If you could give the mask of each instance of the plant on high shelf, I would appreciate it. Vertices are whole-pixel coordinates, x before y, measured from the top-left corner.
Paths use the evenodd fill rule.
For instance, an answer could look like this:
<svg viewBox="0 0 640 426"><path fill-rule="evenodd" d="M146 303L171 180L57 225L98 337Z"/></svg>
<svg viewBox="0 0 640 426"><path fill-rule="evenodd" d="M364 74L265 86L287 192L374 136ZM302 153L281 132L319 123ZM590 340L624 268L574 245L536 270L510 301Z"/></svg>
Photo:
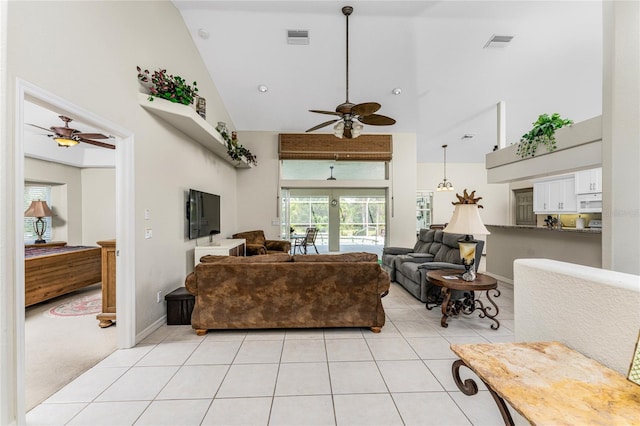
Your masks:
<svg viewBox="0 0 640 426"><path fill-rule="evenodd" d="M516 154L523 158L536 155L535 154L539 144L544 144L549 152L553 151L557 148L555 136L555 131L567 125L572 125L573 121L569 119L562 119L558 113L554 113L550 116L547 114L543 114L538 117L537 121L533 123L533 128L522 136L517 148Z"/></svg>
<svg viewBox="0 0 640 426"><path fill-rule="evenodd" d="M149 100L152 101L154 97L162 98L175 103L180 103L185 105L189 105L193 103L198 91L197 84L195 81L190 86L182 77L175 75L168 75L166 69L161 69L150 73L149 70L143 70L137 65L138 79L150 92Z"/></svg>
<svg viewBox="0 0 640 426"><path fill-rule="evenodd" d="M241 161L244 157L248 163L257 166L257 157L253 155L250 151L238 142L236 131L231 132L231 137L224 122L218 122L216 129L225 141L227 148L227 153L232 160Z"/></svg>

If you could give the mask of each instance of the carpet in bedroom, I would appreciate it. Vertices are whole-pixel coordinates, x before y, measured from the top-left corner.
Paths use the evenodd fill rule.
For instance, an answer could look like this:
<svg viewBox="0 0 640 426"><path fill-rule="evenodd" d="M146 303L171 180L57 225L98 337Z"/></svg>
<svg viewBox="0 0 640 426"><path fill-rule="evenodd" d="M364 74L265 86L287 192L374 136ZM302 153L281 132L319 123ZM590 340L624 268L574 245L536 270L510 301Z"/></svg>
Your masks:
<svg viewBox="0 0 640 426"><path fill-rule="evenodd" d="M26 407L27 411L45 400L74 379L116 350L116 325L103 329L99 327L96 318L96 305L101 306L98 302L101 295L101 284L96 284L66 295L26 308L25 315L26 376Z"/></svg>

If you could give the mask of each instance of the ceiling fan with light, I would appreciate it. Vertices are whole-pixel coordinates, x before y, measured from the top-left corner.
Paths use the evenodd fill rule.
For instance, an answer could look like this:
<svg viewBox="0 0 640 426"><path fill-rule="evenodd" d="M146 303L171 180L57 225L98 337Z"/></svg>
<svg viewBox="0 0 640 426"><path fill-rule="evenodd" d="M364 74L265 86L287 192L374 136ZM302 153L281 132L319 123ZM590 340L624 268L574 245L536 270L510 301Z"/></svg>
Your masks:
<svg viewBox="0 0 640 426"><path fill-rule="evenodd" d="M381 107L380 103L372 102L354 104L349 101L349 17L353 11L352 6L344 6L342 12L346 18L346 101L336 107L336 111L310 110L310 112L340 116L338 118L321 123L307 130L306 132L311 132L334 123L334 132L337 137L351 139L358 137L362 130L363 124L381 126L392 125L397 122L393 119L383 115L375 114Z"/></svg>
<svg viewBox="0 0 640 426"><path fill-rule="evenodd" d="M115 149L115 145L94 140L92 139L109 139L108 136L98 133L84 133L78 130L69 127L69 123L74 120L61 114L59 117L65 124L64 126L53 126L47 129L34 124L28 123L31 126L53 133L48 136L54 139L60 147L70 147L76 145L81 142L109 149Z"/></svg>

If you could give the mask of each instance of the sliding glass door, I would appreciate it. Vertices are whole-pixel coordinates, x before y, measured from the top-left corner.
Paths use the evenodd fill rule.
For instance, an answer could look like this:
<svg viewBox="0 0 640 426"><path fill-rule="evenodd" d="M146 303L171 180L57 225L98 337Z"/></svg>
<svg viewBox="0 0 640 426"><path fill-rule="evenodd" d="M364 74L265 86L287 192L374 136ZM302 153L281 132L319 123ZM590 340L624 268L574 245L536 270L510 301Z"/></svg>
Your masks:
<svg viewBox="0 0 640 426"><path fill-rule="evenodd" d="M282 201L283 235L303 235L307 227L317 227L319 231L316 241L316 245L321 252L344 252L365 251L381 254L385 241L386 219L386 189L369 189L343 188L335 189L306 188L283 190Z"/></svg>

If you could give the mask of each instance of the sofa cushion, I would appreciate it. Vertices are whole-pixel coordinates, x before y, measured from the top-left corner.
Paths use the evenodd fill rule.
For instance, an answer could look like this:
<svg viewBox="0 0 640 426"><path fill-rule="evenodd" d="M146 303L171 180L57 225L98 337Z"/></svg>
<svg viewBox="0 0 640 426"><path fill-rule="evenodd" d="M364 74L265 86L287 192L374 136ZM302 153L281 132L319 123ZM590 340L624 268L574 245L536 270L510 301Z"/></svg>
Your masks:
<svg viewBox="0 0 640 426"><path fill-rule="evenodd" d="M293 256L293 261L296 262L377 262L378 258L376 254L363 252L358 252L356 253L326 254L310 255L297 255Z"/></svg>
<svg viewBox="0 0 640 426"><path fill-rule="evenodd" d="M464 265L454 263L442 262L427 262L417 266L418 269L429 270L455 269L459 270L463 270L465 269Z"/></svg>
<svg viewBox="0 0 640 426"><path fill-rule="evenodd" d="M424 261L428 261L433 259L434 257L434 255L430 253L415 253L411 252L413 253L408 253L408 256L414 259L421 259Z"/></svg>
<svg viewBox="0 0 640 426"><path fill-rule="evenodd" d="M201 263L223 263L227 264L246 263L269 263L292 262L292 256L286 253L277 253L275 254L269 254L258 256L216 256L212 255L201 257Z"/></svg>

